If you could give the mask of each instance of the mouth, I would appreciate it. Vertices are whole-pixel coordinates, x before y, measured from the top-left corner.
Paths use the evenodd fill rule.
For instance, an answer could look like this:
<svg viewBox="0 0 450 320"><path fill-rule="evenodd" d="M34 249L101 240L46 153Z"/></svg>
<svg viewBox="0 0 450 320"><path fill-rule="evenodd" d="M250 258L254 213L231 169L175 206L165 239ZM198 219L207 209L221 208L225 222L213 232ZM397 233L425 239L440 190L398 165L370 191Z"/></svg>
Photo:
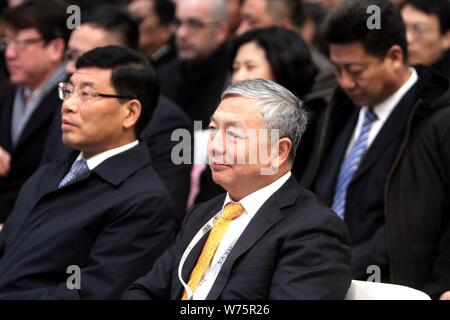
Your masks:
<svg viewBox="0 0 450 320"><path fill-rule="evenodd" d="M216 171L222 171L232 167L229 165L217 162L212 161L210 164L211 170Z"/></svg>
<svg viewBox="0 0 450 320"><path fill-rule="evenodd" d="M61 128L63 131L66 130L76 127L78 127L76 125L66 119L62 119L62 124Z"/></svg>

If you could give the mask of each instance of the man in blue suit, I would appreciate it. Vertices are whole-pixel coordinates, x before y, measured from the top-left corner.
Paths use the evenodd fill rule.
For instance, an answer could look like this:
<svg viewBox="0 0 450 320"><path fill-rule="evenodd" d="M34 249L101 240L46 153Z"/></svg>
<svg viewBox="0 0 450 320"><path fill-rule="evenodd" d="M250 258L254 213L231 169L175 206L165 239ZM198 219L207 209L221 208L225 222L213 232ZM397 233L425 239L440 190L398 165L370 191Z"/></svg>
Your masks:
<svg viewBox="0 0 450 320"><path fill-rule="evenodd" d="M154 70L149 66L146 58L133 50L114 45L93 50L82 56L77 63L77 69L68 82L59 83L59 96L63 99L62 114L63 142L77 151L62 160L42 167L27 181L20 192L15 206L0 235L0 299L115 299L159 257L174 237L173 204L167 191L153 169L146 144L137 138L150 121L158 99L159 88ZM70 276L78 277L78 282L72 283ZM79 274L70 274L74 269Z"/></svg>
<svg viewBox="0 0 450 320"><path fill-rule="evenodd" d="M213 180L228 192L193 208L186 218L174 245L156 262L152 270L144 277L136 281L124 295L124 299L221 299L232 300L277 299L343 299L351 282L350 263L350 251L347 232L344 224L331 210L319 203L314 195L301 187L290 172L296 148L306 125L306 116L298 99L288 90L273 82L259 79L242 81L229 87L222 95L222 101L213 115L210 123L209 156Z"/></svg>

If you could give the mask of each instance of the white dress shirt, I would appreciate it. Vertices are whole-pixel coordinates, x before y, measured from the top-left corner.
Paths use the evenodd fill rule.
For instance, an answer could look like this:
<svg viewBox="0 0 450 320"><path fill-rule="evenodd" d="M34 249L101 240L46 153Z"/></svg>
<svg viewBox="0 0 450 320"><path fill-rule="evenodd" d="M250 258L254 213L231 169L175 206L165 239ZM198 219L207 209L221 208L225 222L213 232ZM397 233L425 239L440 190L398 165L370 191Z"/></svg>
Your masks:
<svg viewBox="0 0 450 320"><path fill-rule="evenodd" d="M133 142L125 145L112 149L106 151L93 156L90 158L86 160L88 168L92 171L92 170L106 160L116 155L126 151L138 145L140 141L136 140ZM79 160L83 159L83 156L81 151L74 163Z"/></svg>
<svg viewBox="0 0 450 320"><path fill-rule="evenodd" d="M380 104L376 105L372 108L378 119L373 122L370 131L367 143L366 150L370 147L385 123L397 105L404 96L418 80L418 76L416 71L414 68L410 67L411 74L409 78L397 91L384 101ZM366 112L367 106L365 106L360 109L357 124L354 130L353 135L347 148L345 158L347 158L356 141L360 134L364 120Z"/></svg>
<svg viewBox="0 0 450 320"><path fill-rule="evenodd" d="M291 172L290 171L269 185L252 193L244 198L239 202L245 209L243 213L237 218L232 221L229 226L216 251L209 268L207 269L203 278L200 282L193 294L193 300L205 300L214 283L216 278L219 273L224 262L221 258L226 257L228 252L232 248L254 216L263 204L277 191L282 187L291 176ZM234 202L227 193L222 209L223 209L226 204ZM222 263L219 262L220 259Z"/></svg>

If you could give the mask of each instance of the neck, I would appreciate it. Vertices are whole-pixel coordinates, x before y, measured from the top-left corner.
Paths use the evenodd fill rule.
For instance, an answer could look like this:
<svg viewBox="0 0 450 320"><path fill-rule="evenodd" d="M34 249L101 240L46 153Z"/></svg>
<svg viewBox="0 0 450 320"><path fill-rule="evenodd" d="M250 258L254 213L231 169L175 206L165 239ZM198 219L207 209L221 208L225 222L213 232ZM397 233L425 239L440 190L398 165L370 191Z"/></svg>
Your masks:
<svg viewBox="0 0 450 320"><path fill-rule="evenodd" d="M40 88L50 79L57 69L58 69L59 65L56 65L49 69L48 72L37 80L30 83L25 84L26 87L29 88L32 93L33 93Z"/></svg>

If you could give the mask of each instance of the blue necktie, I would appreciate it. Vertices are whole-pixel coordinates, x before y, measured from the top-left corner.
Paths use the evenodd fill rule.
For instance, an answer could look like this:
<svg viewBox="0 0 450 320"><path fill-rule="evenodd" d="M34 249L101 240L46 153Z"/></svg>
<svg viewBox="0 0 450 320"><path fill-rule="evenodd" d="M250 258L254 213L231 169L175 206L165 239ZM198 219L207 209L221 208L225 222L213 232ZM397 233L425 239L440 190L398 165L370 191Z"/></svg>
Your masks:
<svg viewBox="0 0 450 320"><path fill-rule="evenodd" d="M89 171L89 169L87 163L84 159L81 159L75 162L75 163L67 174L60 183L58 187L59 188L61 188L65 186L76 179L76 178Z"/></svg>
<svg viewBox="0 0 450 320"><path fill-rule="evenodd" d="M349 185L367 149L367 143L372 124L377 118L376 114L370 108L365 111L365 116L360 134L350 152L348 156L344 161L340 169L338 177L334 196L332 206L332 208L340 218L344 219L347 191Z"/></svg>

